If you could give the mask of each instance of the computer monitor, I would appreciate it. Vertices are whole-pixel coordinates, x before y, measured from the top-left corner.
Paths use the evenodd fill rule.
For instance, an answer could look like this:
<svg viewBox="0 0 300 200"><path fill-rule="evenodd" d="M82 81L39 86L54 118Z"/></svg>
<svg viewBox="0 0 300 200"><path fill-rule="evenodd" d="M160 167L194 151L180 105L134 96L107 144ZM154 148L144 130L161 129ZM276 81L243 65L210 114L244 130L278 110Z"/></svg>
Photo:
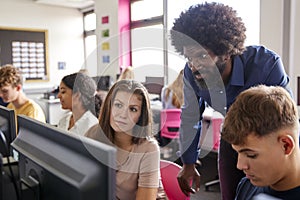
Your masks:
<svg viewBox="0 0 300 200"><path fill-rule="evenodd" d="M145 78L145 82L148 83L155 83L163 86L164 84L164 77L158 77L146 76Z"/></svg>
<svg viewBox="0 0 300 200"><path fill-rule="evenodd" d="M97 91L101 90L106 91L108 91L113 84L113 78L111 76L107 75L105 76L98 76L92 77L93 79L96 83L97 87Z"/></svg>
<svg viewBox="0 0 300 200"><path fill-rule="evenodd" d="M12 156L12 152L11 143L16 137L16 129L15 114L14 110L8 108L3 106L0 106L0 134L3 134L3 139L1 136L0 141L0 153L1 153L3 157Z"/></svg>
<svg viewBox="0 0 300 200"><path fill-rule="evenodd" d="M149 93L150 94L154 94L158 95L158 99L160 100L161 99L160 95L161 95L162 88L164 87L164 77L154 77L147 76L145 77L145 81L144 85Z"/></svg>
<svg viewBox="0 0 300 200"><path fill-rule="evenodd" d="M64 200L68 199L77 200L115 199L115 175L116 149L113 147L82 136L70 134L57 128L19 114L18 119L18 127L19 131L17 137L12 144L13 148L19 153L19 174L22 186L31 185L38 185L38 187L31 187L30 190L22 190L22 199L29 199L30 191L35 191L34 195L39 197L40 200Z"/></svg>

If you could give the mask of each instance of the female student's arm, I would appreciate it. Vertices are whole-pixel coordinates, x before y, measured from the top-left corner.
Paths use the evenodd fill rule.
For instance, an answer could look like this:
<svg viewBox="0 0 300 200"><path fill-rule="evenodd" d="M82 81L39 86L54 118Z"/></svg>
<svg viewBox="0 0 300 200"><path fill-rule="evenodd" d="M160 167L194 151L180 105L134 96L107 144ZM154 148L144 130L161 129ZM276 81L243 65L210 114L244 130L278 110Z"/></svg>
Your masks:
<svg viewBox="0 0 300 200"><path fill-rule="evenodd" d="M138 187L137 195L136 196L136 200L155 200L157 196L157 193L158 189L156 188L152 188Z"/></svg>

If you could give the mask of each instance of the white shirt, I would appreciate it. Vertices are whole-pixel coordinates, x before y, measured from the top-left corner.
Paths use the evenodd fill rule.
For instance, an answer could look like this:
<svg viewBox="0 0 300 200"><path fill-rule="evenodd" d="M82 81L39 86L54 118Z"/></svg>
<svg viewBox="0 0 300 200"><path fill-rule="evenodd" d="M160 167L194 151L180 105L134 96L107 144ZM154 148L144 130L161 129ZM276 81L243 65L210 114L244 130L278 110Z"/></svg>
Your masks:
<svg viewBox="0 0 300 200"><path fill-rule="evenodd" d="M70 112L68 112L65 116L60 119L58 123L58 127L64 130L70 131L70 132L84 136L84 135L89 129L90 128L98 123L98 119L88 110L77 120L72 128L68 130L69 125L71 116L73 114Z"/></svg>

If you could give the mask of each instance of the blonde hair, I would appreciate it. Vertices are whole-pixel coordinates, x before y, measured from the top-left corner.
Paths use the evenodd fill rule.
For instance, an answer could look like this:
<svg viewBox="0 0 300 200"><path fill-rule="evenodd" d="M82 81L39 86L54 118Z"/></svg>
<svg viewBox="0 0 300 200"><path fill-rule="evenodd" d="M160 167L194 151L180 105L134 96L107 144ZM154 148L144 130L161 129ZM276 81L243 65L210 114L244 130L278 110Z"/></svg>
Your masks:
<svg viewBox="0 0 300 200"><path fill-rule="evenodd" d="M170 84L169 84L165 90L165 99L168 100L170 92L172 91L173 92L172 99L172 103L175 107L180 108L182 105L184 101L183 94L183 68L179 73L176 79Z"/></svg>
<svg viewBox="0 0 300 200"><path fill-rule="evenodd" d="M118 79L119 80L117 81L126 79L130 80L133 80L134 78L134 72L132 67L130 66L126 67L128 68L123 69L123 70Z"/></svg>

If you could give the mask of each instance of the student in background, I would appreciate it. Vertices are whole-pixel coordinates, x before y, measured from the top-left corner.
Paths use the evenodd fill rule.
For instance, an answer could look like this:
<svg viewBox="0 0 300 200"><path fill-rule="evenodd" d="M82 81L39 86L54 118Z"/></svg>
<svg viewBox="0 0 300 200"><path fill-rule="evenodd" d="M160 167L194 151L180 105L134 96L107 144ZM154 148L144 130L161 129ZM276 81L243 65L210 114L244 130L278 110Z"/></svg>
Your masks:
<svg viewBox="0 0 300 200"><path fill-rule="evenodd" d="M272 196L264 199L278 199L298 200L300 196L300 160L299 137L299 119L297 106L287 91L281 87L259 85L249 89L240 94L230 108L225 118L222 133L222 138L231 144L234 150L238 153L237 168L243 171L246 175L239 184L237 189L236 200L251 200L255 196L262 193Z"/></svg>
<svg viewBox="0 0 300 200"><path fill-rule="evenodd" d="M132 80L134 79L134 72L132 67L130 66L129 66L124 69L123 70L118 79L119 80L127 79Z"/></svg>
<svg viewBox="0 0 300 200"><path fill-rule="evenodd" d="M46 119L43 111L41 107L35 102L31 99L28 98L23 91L23 79L20 71L12 65L7 64L9 65L5 65L0 68L0 96L3 100L6 103L10 103L6 106L11 109L14 109L16 115L21 114L25 115L29 117L33 118L42 122L46 122Z"/></svg>
<svg viewBox="0 0 300 200"><path fill-rule="evenodd" d="M170 84L162 88L161 96L162 108L163 109L180 109L183 103L183 70L181 70L175 80ZM158 142L159 142L159 146L164 147L163 151L171 151L169 147L165 147L168 144L173 140L169 138L167 138L161 137L161 133L160 130L156 136L155 136ZM182 163L177 163L180 164Z"/></svg>
<svg viewBox="0 0 300 200"><path fill-rule="evenodd" d="M80 135L84 135L87 130L94 125L98 123L98 120L95 113L95 101L96 85L93 79L87 75L82 73L73 73L62 78L59 88L59 92L57 96L60 100L62 108L71 111L61 118L58 124L59 129L60 128Z"/></svg>
<svg viewBox="0 0 300 200"><path fill-rule="evenodd" d="M117 149L116 190L117 199L156 200L157 191L159 186L159 165L160 157L159 148L157 142L152 135L152 115L150 107L150 102L146 88L142 84L132 80L120 80L115 83L109 91L100 112L99 124L91 128L86 134L86 136L105 143L115 146Z"/></svg>
<svg viewBox="0 0 300 200"><path fill-rule="evenodd" d="M180 108L183 103L183 68L179 73L176 79L170 84L162 88L161 97L162 105L163 109L167 109Z"/></svg>

